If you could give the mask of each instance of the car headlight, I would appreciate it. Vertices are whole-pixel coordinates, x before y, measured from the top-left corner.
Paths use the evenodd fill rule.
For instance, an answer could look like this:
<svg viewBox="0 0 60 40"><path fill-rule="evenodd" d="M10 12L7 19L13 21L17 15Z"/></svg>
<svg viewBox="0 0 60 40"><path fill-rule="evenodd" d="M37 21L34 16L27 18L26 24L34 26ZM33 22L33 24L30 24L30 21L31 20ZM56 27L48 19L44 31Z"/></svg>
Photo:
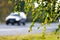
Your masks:
<svg viewBox="0 0 60 40"><path fill-rule="evenodd" d="M19 21L21 19L17 18L16 17L16 21Z"/></svg>

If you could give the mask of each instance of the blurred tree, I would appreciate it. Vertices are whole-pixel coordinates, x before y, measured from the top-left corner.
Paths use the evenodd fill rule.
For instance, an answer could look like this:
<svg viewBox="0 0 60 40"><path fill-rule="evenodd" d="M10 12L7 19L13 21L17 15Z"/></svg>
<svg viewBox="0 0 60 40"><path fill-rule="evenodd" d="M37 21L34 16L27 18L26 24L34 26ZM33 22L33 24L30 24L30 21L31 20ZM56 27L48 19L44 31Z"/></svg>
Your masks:
<svg viewBox="0 0 60 40"><path fill-rule="evenodd" d="M58 18L60 16L60 2L57 2L58 0L15 0L15 6L14 6L14 9L15 11L24 11L26 13L26 15L28 15L28 13L32 13L32 25L34 25L34 22L39 21L42 22L42 25L48 24L52 22L55 22L58 21ZM35 8L35 4L36 4L37 7ZM32 26L31 26L32 29ZM12 3L10 2L10 3ZM34 4L34 3L36 3Z"/></svg>
<svg viewBox="0 0 60 40"><path fill-rule="evenodd" d="M60 2L57 1L59 0L14 0L14 11L24 11L28 17L29 15L28 14L30 13L32 18L30 19L32 19L32 23L30 29L32 29L32 27L33 27L35 22L37 21L42 22L42 25L49 24L52 22L54 22L58 21L58 17L60 17ZM8 4L12 4L12 0L9 0L8 3ZM35 8L35 6L36 6L36 7Z"/></svg>

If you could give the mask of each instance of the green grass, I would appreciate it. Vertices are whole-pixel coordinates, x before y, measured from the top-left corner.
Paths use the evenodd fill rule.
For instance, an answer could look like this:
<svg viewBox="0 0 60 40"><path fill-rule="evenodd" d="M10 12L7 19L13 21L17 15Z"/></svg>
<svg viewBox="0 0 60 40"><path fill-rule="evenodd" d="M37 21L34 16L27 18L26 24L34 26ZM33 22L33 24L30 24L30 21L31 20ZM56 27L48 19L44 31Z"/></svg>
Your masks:
<svg viewBox="0 0 60 40"><path fill-rule="evenodd" d="M29 34L23 35L19 35L7 36L0 36L0 40L60 40L60 33L56 34L52 33L46 34L43 36L42 37L43 34L43 32L42 34Z"/></svg>

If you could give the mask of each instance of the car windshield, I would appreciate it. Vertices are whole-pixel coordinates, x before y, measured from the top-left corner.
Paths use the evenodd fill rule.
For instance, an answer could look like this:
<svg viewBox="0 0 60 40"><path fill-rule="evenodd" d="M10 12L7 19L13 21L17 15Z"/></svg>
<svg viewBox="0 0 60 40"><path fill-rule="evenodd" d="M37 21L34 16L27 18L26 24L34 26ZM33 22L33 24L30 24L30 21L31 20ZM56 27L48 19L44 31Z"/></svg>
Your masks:
<svg viewBox="0 0 60 40"><path fill-rule="evenodd" d="M9 16L19 16L19 14L12 14Z"/></svg>
<svg viewBox="0 0 60 40"><path fill-rule="evenodd" d="M13 14L15 15L11 15L14 16L20 16L17 14Z"/></svg>

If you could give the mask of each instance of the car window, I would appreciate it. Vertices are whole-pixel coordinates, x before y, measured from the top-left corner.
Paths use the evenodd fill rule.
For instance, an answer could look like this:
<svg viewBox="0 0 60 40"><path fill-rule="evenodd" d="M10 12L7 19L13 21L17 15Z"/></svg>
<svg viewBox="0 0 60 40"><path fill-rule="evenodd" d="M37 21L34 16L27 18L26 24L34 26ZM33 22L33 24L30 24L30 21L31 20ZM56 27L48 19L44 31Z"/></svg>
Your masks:
<svg viewBox="0 0 60 40"><path fill-rule="evenodd" d="M14 16L20 16L17 14L13 14L15 15L11 15Z"/></svg>
<svg viewBox="0 0 60 40"><path fill-rule="evenodd" d="M19 14L10 14L10 16L19 16Z"/></svg>

